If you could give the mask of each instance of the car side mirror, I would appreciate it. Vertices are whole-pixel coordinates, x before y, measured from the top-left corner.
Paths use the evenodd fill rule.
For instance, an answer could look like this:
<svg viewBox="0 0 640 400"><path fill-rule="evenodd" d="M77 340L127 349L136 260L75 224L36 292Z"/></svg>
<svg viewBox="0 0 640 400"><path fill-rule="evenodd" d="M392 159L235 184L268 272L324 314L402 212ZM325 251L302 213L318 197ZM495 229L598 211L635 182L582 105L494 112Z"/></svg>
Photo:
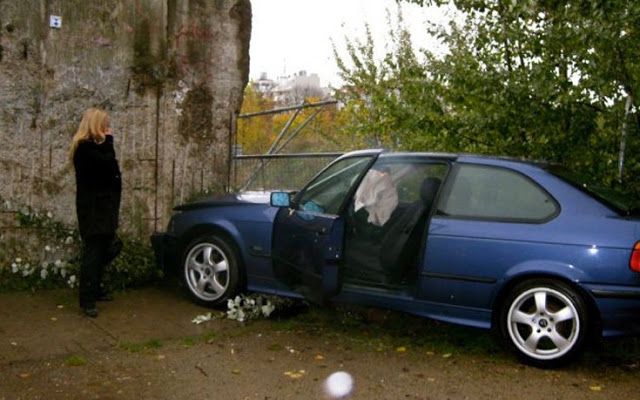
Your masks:
<svg viewBox="0 0 640 400"><path fill-rule="evenodd" d="M290 195L288 192L272 192L270 196L270 205L276 207L290 207L291 204Z"/></svg>

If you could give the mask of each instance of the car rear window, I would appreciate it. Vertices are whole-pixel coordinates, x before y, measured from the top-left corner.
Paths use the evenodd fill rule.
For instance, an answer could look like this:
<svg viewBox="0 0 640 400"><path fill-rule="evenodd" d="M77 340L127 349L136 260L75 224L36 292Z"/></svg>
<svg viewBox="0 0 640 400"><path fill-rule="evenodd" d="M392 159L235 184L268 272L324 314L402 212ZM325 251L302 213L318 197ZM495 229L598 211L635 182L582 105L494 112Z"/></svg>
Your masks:
<svg viewBox="0 0 640 400"><path fill-rule="evenodd" d="M511 222L534 223L542 223L554 217L559 211L559 207L555 201L543 188L527 177L515 171L504 168L489 166L461 164L453 181L444 194L444 200L439 209L439 213L445 216Z"/></svg>

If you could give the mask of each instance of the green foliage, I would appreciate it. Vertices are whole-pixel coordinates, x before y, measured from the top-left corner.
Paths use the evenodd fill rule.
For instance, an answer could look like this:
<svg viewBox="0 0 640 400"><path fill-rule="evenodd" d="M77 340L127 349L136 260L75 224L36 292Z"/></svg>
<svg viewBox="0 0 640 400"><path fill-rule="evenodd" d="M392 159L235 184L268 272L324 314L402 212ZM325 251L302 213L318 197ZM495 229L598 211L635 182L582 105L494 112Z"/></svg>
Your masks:
<svg viewBox="0 0 640 400"><path fill-rule="evenodd" d="M155 261L153 251L149 243L139 241L139 239L123 236L124 247L121 253L107 268L104 281L107 286L115 290L138 286L152 282L162 277L162 271L155 266Z"/></svg>
<svg viewBox="0 0 640 400"><path fill-rule="evenodd" d="M80 242L78 232L68 228L54 219L52 213L38 213L26 208L15 215L20 228L3 234L3 239L0 243L0 291L17 290L35 290L48 289L66 286L73 287L77 285L76 272L78 268Z"/></svg>
<svg viewBox="0 0 640 400"><path fill-rule="evenodd" d="M76 288L79 282L79 269L82 247L81 240L76 229L66 226L55 218L50 212L41 213L26 209L15 214L20 228L12 232L5 232L0 243L0 291L27 290L33 291L65 287ZM127 236L123 236L124 246L122 252L106 269L105 283L113 289L122 289L141 285L155 280L161 276L161 271L155 267L154 256L150 244Z"/></svg>
<svg viewBox="0 0 640 400"><path fill-rule="evenodd" d="M449 50L443 54L415 51L398 7L397 20L389 23L392 46L380 57L368 31L364 41L347 39L346 57L342 57L334 50L346 87L340 94L351 131L369 145L396 149L468 152L516 156L560 162L583 172L610 186L624 182L624 189L640 193L639 176L640 118L636 110L640 63L640 2L618 1L577 0L564 2L483 0L405 0L422 5L455 5L463 16L444 26L432 25L425 27L425 33L441 41ZM626 110L627 99L633 106Z"/></svg>

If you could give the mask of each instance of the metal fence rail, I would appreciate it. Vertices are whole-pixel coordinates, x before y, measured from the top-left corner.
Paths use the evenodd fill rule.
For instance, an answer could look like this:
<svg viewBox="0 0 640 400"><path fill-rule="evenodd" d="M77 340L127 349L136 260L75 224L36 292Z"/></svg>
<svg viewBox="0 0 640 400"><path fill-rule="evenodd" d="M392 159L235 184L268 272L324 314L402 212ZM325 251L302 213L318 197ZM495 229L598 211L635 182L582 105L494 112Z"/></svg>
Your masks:
<svg viewBox="0 0 640 400"><path fill-rule="evenodd" d="M257 190L261 191L284 190L298 190L331 161L344 153L320 153L275 154L255 155L238 155L233 157L233 163L231 185L232 191Z"/></svg>

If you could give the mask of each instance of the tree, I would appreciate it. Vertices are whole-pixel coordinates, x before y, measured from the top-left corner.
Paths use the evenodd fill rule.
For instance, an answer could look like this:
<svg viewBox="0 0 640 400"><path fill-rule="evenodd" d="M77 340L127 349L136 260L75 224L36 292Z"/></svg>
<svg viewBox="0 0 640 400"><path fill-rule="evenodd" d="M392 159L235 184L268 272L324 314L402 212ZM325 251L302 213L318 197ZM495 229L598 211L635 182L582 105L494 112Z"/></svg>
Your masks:
<svg viewBox="0 0 640 400"><path fill-rule="evenodd" d="M439 85L427 76L427 66L419 60L414 52L410 34L404 26L402 14L398 8L396 25L391 28L391 20L389 16L391 48L387 49L380 61L376 58L375 47L369 27L365 26L366 35L364 40L346 38L348 59L343 59L334 44L333 51L345 85L335 96L345 104L345 119L348 132L369 147L384 147L392 149L415 149L422 146L430 146L435 149L444 148L438 138L447 133L444 121L444 107L439 94Z"/></svg>
<svg viewBox="0 0 640 400"><path fill-rule="evenodd" d="M242 118L237 121L237 144L242 147L243 153L250 154L259 154L266 151L276 137L273 131L273 123L271 118L265 117L256 117L252 118ZM275 103L270 99L254 88L250 83L245 89L241 111L242 115L272 109Z"/></svg>
<svg viewBox="0 0 640 400"><path fill-rule="evenodd" d="M285 112L269 113L239 119L237 125L237 141L245 154L265 154L271 149L278 136L284 132L282 141L276 146L277 150L288 140L279 153L337 151L344 150L342 128L339 111L333 105L327 105L321 108L313 107L304 108L299 111L291 110ZM276 102L269 96L262 93L249 84L245 90L241 114L255 114L276 109ZM321 101L321 97L306 97L297 105L317 103Z"/></svg>
<svg viewBox="0 0 640 400"><path fill-rule="evenodd" d="M637 28L640 24L640 3L624 0L515 1L507 0L404 0L422 5L453 4L464 13L464 22L428 27L425 33L438 37L450 50L442 57L424 51L421 60L412 48L400 14L392 37L394 46L379 62L373 57L374 45L368 36L365 42L347 41L348 62L336 54L341 73L351 87L344 95L353 129L375 132L382 145L394 148L465 151L529 157L563 162L611 183L622 178L617 167L622 155L627 154L625 175L628 187L632 187L640 168L637 152L640 121L636 105L637 82L640 75L640 43Z"/></svg>

